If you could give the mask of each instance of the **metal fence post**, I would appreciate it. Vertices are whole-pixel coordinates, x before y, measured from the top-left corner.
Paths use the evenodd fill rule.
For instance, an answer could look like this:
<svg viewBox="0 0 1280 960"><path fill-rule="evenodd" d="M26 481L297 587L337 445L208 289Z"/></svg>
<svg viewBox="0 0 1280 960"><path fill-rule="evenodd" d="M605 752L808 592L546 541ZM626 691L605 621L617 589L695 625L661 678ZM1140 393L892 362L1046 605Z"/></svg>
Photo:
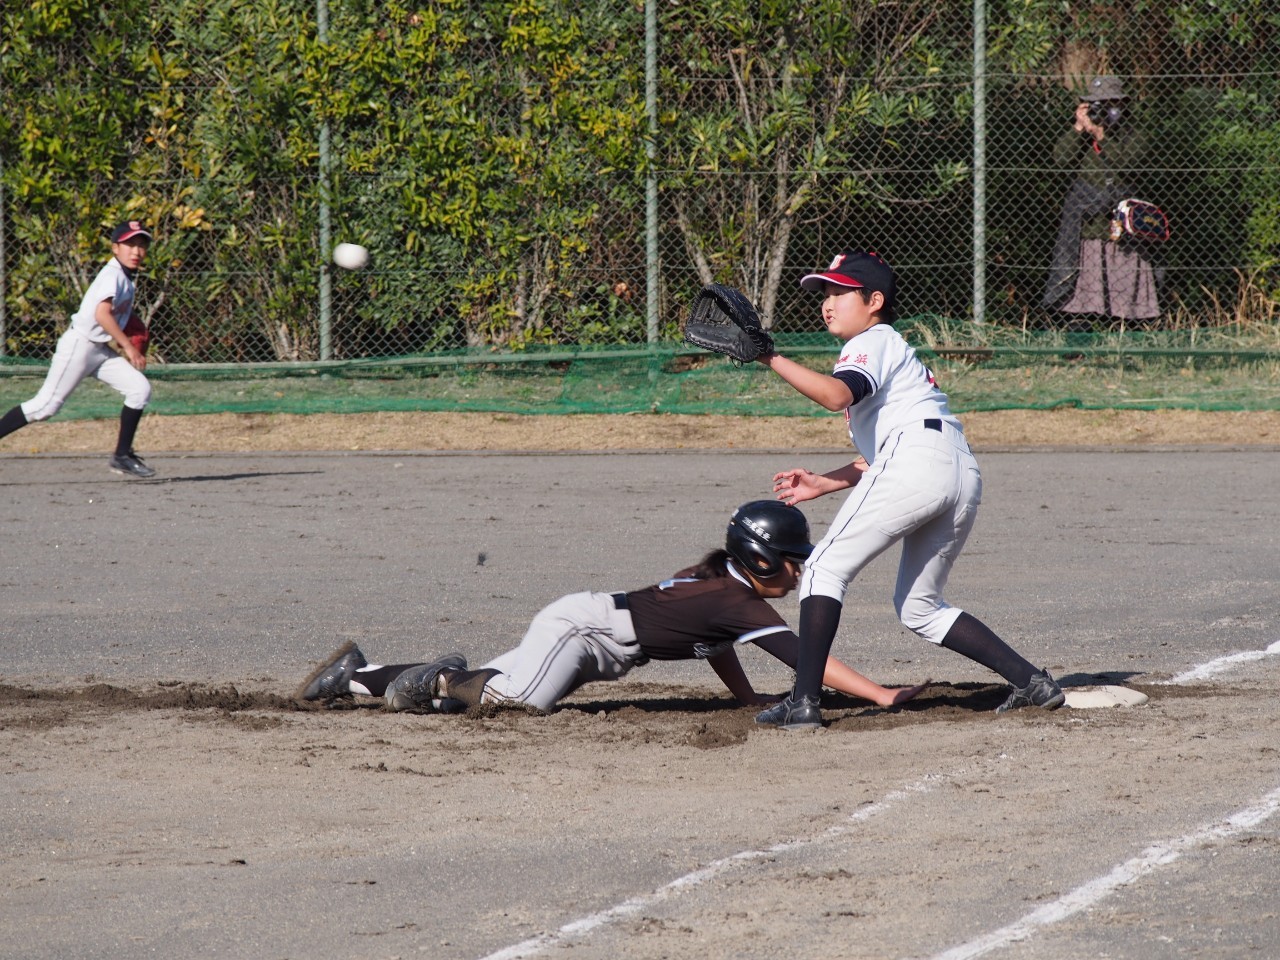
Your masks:
<svg viewBox="0 0 1280 960"><path fill-rule="evenodd" d="M320 360L332 360L331 325L332 290L329 252L331 248L331 214L329 202L330 150L330 129L327 119L320 126L318 152L319 202L318 219L320 262L319 287L319 324ZM317 41L323 45L328 42L328 0L317 0Z"/></svg>
<svg viewBox="0 0 1280 960"><path fill-rule="evenodd" d="M3 176L3 158L0 154L0 356L6 355L7 328L6 323L6 290L5 225L5 210Z"/></svg>
<svg viewBox="0 0 1280 960"><path fill-rule="evenodd" d="M646 146L648 165L646 180L646 297L647 341L651 344L657 343L659 336L659 301L658 196L656 173L654 166L656 157L657 113L657 0L645 0L645 42L646 110L650 138Z"/></svg>
<svg viewBox="0 0 1280 960"><path fill-rule="evenodd" d="M985 0L974 0L973 9L973 194L973 323L979 324L985 323L986 201L985 112L986 29Z"/></svg>

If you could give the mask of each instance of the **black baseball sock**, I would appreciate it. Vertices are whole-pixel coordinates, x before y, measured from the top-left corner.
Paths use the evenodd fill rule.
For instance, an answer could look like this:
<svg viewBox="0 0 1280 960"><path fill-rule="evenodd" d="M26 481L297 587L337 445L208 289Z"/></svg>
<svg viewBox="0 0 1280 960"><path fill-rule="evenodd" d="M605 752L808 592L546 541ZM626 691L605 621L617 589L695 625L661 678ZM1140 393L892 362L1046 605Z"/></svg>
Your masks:
<svg viewBox="0 0 1280 960"><path fill-rule="evenodd" d="M380 665L372 669L365 669L357 670L350 680L355 683L365 688L370 696L381 697L385 695L386 689L397 676L406 670L422 664L402 664L398 665Z"/></svg>
<svg viewBox="0 0 1280 960"><path fill-rule="evenodd" d="M0 437L4 437L26 425L28 421L19 404L7 412L0 420Z"/></svg>
<svg viewBox="0 0 1280 960"><path fill-rule="evenodd" d="M962 613L942 641L942 646L958 653L994 671L1015 687L1020 688L1027 686L1031 676L1037 669L1009 646L983 623L967 613Z"/></svg>
<svg viewBox="0 0 1280 960"><path fill-rule="evenodd" d="M119 432L115 454L120 457L132 453L134 438L144 411L123 406L121 411Z"/></svg>
<svg viewBox="0 0 1280 960"><path fill-rule="evenodd" d="M838 627L842 610L842 602L833 598L819 595L811 595L800 602L799 631L800 643L793 696L798 699L803 696L814 698L819 697L827 659Z"/></svg>

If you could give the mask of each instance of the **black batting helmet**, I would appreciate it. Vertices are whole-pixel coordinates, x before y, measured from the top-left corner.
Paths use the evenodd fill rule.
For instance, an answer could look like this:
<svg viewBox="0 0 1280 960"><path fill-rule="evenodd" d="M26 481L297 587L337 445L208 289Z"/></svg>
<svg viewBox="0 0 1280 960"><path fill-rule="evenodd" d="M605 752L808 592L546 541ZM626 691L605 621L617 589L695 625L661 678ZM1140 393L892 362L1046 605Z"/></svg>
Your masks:
<svg viewBox="0 0 1280 960"><path fill-rule="evenodd" d="M784 558L803 562L814 549L809 540L809 525L803 513L795 507L773 500L757 500L742 505L733 514L728 524L725 547L730 556L754 576L767 579L782 571Z"/></svg>

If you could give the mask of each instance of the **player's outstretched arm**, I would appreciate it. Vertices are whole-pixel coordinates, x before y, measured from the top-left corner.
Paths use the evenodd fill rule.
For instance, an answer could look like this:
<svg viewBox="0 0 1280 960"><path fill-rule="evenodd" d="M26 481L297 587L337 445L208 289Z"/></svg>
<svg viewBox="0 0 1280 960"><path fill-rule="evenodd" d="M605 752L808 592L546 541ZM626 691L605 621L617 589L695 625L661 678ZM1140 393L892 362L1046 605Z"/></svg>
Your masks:
<svg viewBox="0 0 1280 960"><path fill-rule="evenodd" d="M759 357L758 362L768 367L803 395L831 411L836 412L844 410L854 402L853 394L844 382L834 377L813 370L776 353L770 353Z"/></svg>
<svg viewBox="0 0 1280 960"><path fill-rule="evenodd" d="M905 703L919 694L931 680L910 687L900 688L886 688L859 673L834 657L828 657L823 679L823 685L832 689L865 699L885 707Z"/></svg>
<svg viewBox="0 0 1280 960"><path fill-rule="evenodd" d="M826 687L861 698L886 707L904 703L918 695L931 681L904 688L886 688L864 676L834 657L827 657L822 683ZM763 650L794 669L798 658L799 640L795 633L787 630L756 638L752 642Z"/></svg>
<svg viewBox="0 0 1280 960"><path fill-rule="evenodd" d="M792 505L854 486L868 468L865 459L859 458L849 464L825 474L816 474L804 468L793 468L775 474L773 489L779 501Z"/></svg>
<svg viewBox="0 0 1280 960"><path fill-rule="evenodd" d="M735 650L731 649L711 657L707 660L725 685L737 700L746 705L767 705L779 701L782 697L756 693L742 668Z"/></svg>

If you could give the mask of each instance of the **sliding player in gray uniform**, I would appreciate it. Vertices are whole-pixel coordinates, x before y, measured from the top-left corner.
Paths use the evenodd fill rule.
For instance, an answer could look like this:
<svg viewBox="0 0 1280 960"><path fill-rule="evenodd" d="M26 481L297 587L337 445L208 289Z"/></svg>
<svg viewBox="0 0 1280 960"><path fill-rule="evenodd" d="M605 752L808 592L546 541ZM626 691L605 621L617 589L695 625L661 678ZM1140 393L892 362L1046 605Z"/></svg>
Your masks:
<svg viewBox="0 0 1280 960"><path fill-rule="evenodd" d="M127 221L116 226L110 236L113 257L100 270L88 288L67 330L61 335L43 385L36 396L9 410L0 420L0 439L32 422L45 420L55 415L76 387L90 375L118 391L123 397L116 449L108 464L116 473L145 478L156 473L133 452L133 439L152 391L144 372L147 359L124 332L135 302L135 275L145 259L153 234L138 221ZM118 345L119 354L107 345L113 342Z"/></svg>
<svg viewBox="0 0 1280 960"><path fill-rule="evenodd" d="M390 665L370 664L355 644L345 644L305 680L296 695L299 699L331 701L357 694L384 698L387 709L423 712L460 712L481 704L521 705L548 712L565 696L588 682L616 680L652 660L706 659L732 694L744 704L771 704L780 698L755 692L735 653L738 644L753 643L794 668L798 639L767 600L785 596L796 586L801 564L811 551L808 523L799 509L769 500L746 503L729 520L724 549L712 551L701 562L660 583L630 592L582 592L562 597L536 614L519 646L471 671L461 655L451 655L429 663ZM925 686L894 689L882 687L833 658L824 665L822 680L831 688L887 706L907 702Z"/></svg>
<svg viewBox="0 0 1280 960"><path fill-rule="evenodd" d="M982 487L977 461L932 374L893 326L897 285L891 267L875 253L854 251L838 254L826 270L803 277L801 288L824 294L821 316L832 334L846 341L831 376L815 371L773 353L759 359L805 396L834 412L843 410L859 459L821 476L800 468L775 474L774 489L779 500L792 505L836 491L851 490L827 533L808 559L800 588L799 653L793 694L758 716L758 723L790 730L820 727L819 693L822 670L838 628L844 596L852 579L874 558L899 541L903 545L893 602L901 623L925 639L955 651L995 671L1015 688L998 711L1033 705L1053 710L1065 702L1063 692L1049 673L1033 666L975 617L944 602L943 589L975 521Z"/></svg>

